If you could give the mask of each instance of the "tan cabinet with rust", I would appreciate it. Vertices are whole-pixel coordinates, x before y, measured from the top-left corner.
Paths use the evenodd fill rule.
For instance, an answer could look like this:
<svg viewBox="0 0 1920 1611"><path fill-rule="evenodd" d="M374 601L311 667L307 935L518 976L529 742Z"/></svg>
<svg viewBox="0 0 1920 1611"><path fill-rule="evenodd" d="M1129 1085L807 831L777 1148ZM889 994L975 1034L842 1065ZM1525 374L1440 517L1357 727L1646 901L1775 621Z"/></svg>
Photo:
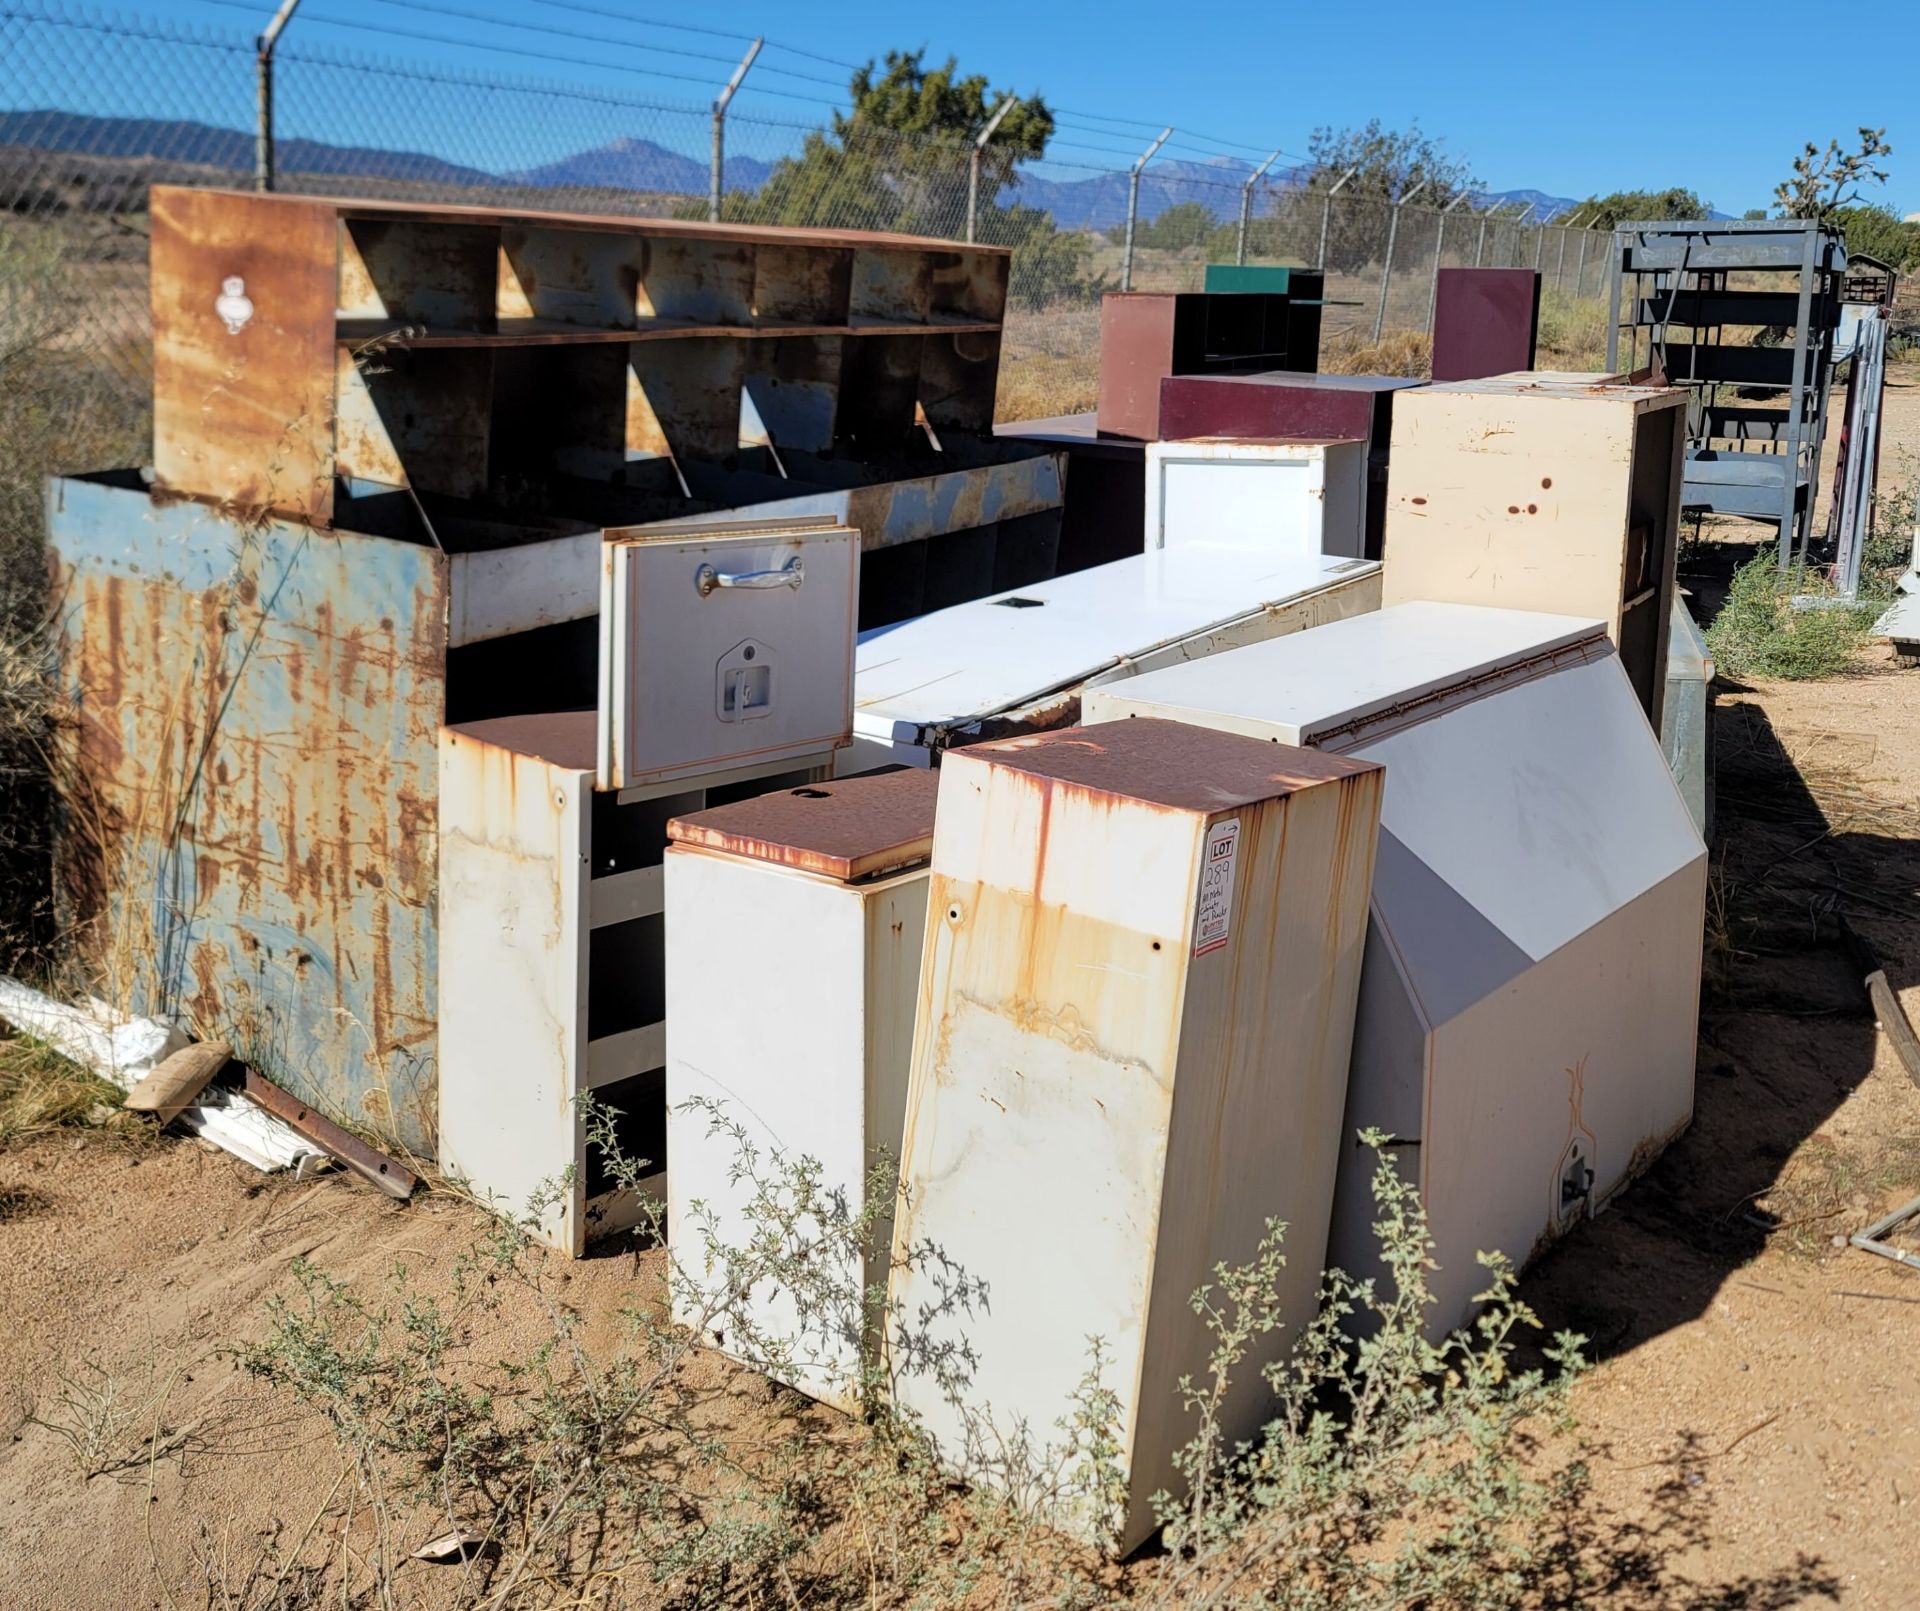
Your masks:
<svg viewBox="0 0 1920 1611"><path fill-rule="evenodd" d="M1392 432L1383 604L1425 600L1498 606L1596 618L1606 623L1630 682L1657 730L1661 714L1685 443L1685 393L1679 389L1621 384L1603 377L1552 373L1521 373L1405 391L1396 398Z"/></svg>

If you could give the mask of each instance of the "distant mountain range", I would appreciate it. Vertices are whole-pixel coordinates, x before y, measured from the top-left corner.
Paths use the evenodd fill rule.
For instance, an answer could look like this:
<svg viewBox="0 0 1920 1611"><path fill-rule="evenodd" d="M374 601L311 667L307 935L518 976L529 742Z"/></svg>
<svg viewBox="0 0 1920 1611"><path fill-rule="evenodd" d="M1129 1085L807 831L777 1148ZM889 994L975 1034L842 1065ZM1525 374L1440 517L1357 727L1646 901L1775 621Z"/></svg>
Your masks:
<svg viewBox="0 0 1920 1611"><path fill-rule="evenodd" d="M627 137L526 170L492 172L421 153L290 138L278 142L277 168L292 183L302 174L478 190L501 187L562 192L620 190L693 195L707 192L708 163L638 137ZM62 112L30 110L0 113L0 146L24 146L93 159L250 174L254 163L254 135L193 121L95 117ZM1158 162L1142 175L1139 214L1147 220L1182 202L1198 201L1222 222L1237 216L1240 188L1253 168L1239 159L1173 160ZM1026 168L1008 198L1051 213L1059 227L1104 229L1125 221L1128 180L1123 171L1065 180ZM1577 200L1524 189L1489 193L1482 205L1534 203L1538 216L1553 216L1577 205ZM729 190L754 190L763 184L775 165L750 157L731 157L725 163L725 184ZM1305 183L1309 169L1275 171L1272 179L1282 187Z"/></svg>

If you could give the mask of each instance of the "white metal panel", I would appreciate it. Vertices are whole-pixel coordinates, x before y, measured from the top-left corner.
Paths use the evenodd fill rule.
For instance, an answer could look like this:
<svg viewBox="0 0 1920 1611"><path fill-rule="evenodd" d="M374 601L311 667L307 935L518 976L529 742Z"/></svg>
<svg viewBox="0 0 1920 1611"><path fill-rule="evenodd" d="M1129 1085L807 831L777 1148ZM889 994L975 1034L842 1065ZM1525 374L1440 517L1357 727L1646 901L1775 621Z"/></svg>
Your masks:
<svg viewBox="0 0 1920 1611"><path fill-rule="evenodd" d="M1308 637L1290 635L1134 678L1122 687L1089 690L1083 713L1090 722L1132 715L1188 720L1286 742L1311 744L1402 705L1458 690L1458 697L1472 697L1472 686L1505 670L1583 643L1597 644L1606 635L1603 623L1579 618L1472 605L1412 602L1325 624Z"/></svg>
<svg viewBox="0 0 1920 1611"><path fill-rule="evenodd" d="M1306 555L1362 552L1368 469L1366 444L1358 442L1285 443L1258 441L1205 440L1149 443L1146 450L1145 550L1197 544Z"/></svg>
<svg viewBox="0 0 1920 1611"><path fill-rule="evenodd" d="M583 1129L572 1102L583 1071L588 913L582 896L591 775L450 732L442 732L438 847L440 917L438 1042L441 1164L509 1214L523 1214L536 1191L557 1181L583 1146ZM584 1245L582 1183L578 1175L543 1221L543 1235L576 1254Z"/></svg>
<svg viewBox="0 0 1920 1611"><path fill-rule="evenodd" d="M1253 633L1286 631L1286 606L1354 586L1354 608L1371 605L1380 572L1371 562L1192 546L1135 556L987 599L969 602L862 635L856 652L854 729L857 735L904 761L938 729L975 722L1078 689L1163 650L1202 649L1207 636L1247 623Z"/></svg>
<svg viewBox="0 0 1920 1611"><path fill-rule="evenodd" d="M858 535L851 528L823 525L783 530L752 530L697 538L684 533L631 539L610 533L602 597L603 723L602 786L616 789L831 750L850 741L851 662L858 589Z"/></svg>
<svg viewBox="0 0 1920 1611"><path fill-rule="evenodd" d="M1436 1319L1464 1320L1486 1282L1475 1253L1495 1248L1522 1264L1643 1171L1692 1116L1705 864L1703 856L1611 914L1530 969L1517 985L1486 996L1436 1028L1419 1157L1423 1189L1440 1268L1433 1278Z"/></svg>
<svg viewBox="0 0 1920 1611"><path fill-rule="evenodd" d="M1089 716L1169 716L1281 742L1323 734L1342 752L1385 764L1386 788L1331 1255L1356 1274L1375 1272L1370 1156L1353 1147L1354 1131L1374 1125L1421 1145L1395 1153L1402 1169L1417 1169L1441 1263L1432 1329L1463 1323L1483 1278L1473 1254L1495 1247L1520 1261L1638 1171L1685 1122L1691 1106L1705 867L1703 847L1618 660L1591 622L1466 606L1415 603L1090 693ZM1576 1163L1595 1172L1591 1191L1557 1195Z"/></svg>
<svg viewBox="0 0 1920 1611"><path fill-rule="evenodd" d="M877 1148L898 1157L925 910L925 869L859 886L755 859L675 845L665 854L666 890L673 940L667 956L668 1236L676 1267L692 1278L674 1290L675 1316L691 1324L699 1295L712 1285L701 1218L710 1215L720 1245L744 1248L753 1238L746 1209L754 1184L734 1178L741 1148L733 1136L712 1133L712 1113L688 1105L702 1099L744 1129L762 1179L773 1180L778 1160L817 1159L827 1191L841 1191L857 1213ZM859 1308L802 1323L789 1297L772 1290L753 1294L754 1323L785 1340L802 1367L787 1374L790 1385L852 1412L864 1315ZM849 1292L884 1279L884 1263L836 1272Z"/></svg>
<svg viewBox="0 0 1920 1611"><path fill-rule="evenodd" d="M1615 656L1610 656L1527 681L1350 751L1388 767L1383 826L1514 945L1537 961L1704 854L1702 843ZM1436 947L1435 966L1442 975L1452 961Z"/></svg>

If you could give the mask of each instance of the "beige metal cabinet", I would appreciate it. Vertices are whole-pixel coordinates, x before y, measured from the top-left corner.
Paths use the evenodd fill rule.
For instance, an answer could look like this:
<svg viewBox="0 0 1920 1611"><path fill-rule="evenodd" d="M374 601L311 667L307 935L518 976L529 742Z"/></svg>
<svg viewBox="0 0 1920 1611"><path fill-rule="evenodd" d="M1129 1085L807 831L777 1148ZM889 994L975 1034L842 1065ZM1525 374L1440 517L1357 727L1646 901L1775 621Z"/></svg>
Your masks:
<svg viewBox="0 0 1920 1611"><path fill-rule="evenodd" d="M899 1159L924 931L937 776L910 769L781 791L672 821L665 863L666 910L673 941L666 966L668 1215L675 1318L689 1325L730 1270L715 1249L748 1249L764 1229L749 1212L758 1180L783 1193L780 1171L806 1157L819 1163L824 1190L841 1194L850 1216L861 1213L869 1171L880 1158ZM738 1323L709 1341L815 1397L853 1413L867 1321L860 1295L886 1282L887 1222L879 1228L872 1256L835 1272L837 1286L853 1299L841 1312L804 1314L770 1282L745 1296L749 1322L768 1346L743 1339Z"/></svg>
<svg viewBox="0 0 1920 1611"><path fill-rule="evenodd" d="M1569 614L1605 622L1633 688L1656 731L1660 728L1685 445L1685 393L1678 389L1620 384L1600 376L1522 373L1409 390L1396 398L1393 422L1383 604L1429 600Z"/></svg>
<svg viewBox="0 0 1920 1611"><path fill-rule="evenodd" d="M951 750L942 762L888 1318L897 1397L923 1419L950 1465L982 1481L994 1475L978 1455L1024 1422L1037 1443L1058 1442L1095 1335L1104 1340L1128 1488L1122 1543L1132 1547L1152 1530L1151 1493L1178 1485L1171 1456L1190 1431L1176 1389L1181 1374L1204 1370L1208 1337L1188 1301L1219 1261L1249 1258L1270 1215L1288 1223L1280 1349L1312 1318L1326 1241L1383 778L1375 766L1166 722L1130 721L1029 735ZM1228 1440L1252 1435L1264 1405L1258 1358L1248 1359L1222 1416ZM976 1363L956 1392L948 1393L924 1361L964 1342ZM957 1273L986 1284L987 1302L964 1309L949 1301Z"/></svg>

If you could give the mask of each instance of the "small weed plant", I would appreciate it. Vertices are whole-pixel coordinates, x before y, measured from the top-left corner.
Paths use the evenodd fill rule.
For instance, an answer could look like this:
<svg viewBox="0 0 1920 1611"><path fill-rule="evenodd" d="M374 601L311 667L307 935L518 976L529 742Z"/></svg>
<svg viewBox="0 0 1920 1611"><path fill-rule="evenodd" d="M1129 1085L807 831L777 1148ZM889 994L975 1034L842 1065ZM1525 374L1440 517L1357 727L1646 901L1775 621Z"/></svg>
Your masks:
<svg viewBox="0 0 1920 1611"><path fill-rule="evenodd" d="M1155 1498L1166 1548L1125 1568L1083 1540L1111 1536L1126 1495L1119 1400L1104 1381L1111 1360L1097 1338L1070 1410L1043 1441L1020 1426L963 1485L887 1390L903 1370L928 1371L964 1400L971 1366L965 1347L929 1356L884 1308L873 1260L895 1198L892 1170L878 1165L856 1203L810 1160L765 1155L715 1108L709 1140L736 1147L735 1195L724 1212L697 1206L669 1259L664 1290L638 1277L615 1344L589 1342L536 1235L570 1183L486 1228L437 1293L401 1269L365 1295L301 1260L263 1340L236 1350L243 1368L318 1410L339 1448L342 1480L283 1557L251 1564L253 1582L330 1584L328 1604L485 1606L598 1605L1090 1606L1111 1604L1473 1608L1521 1604L1549 1564L1544 1517L1585 1481L1578 1464L1552 1465L1546 1443L1562 1425L1579 1340L1562 1336L1526 1371L1513 1359L1519 1333L1533 1324L1504 1261L1490 1258L1486 1307L1472 1334L1425 1340L1431 1249L1415 1196L1383 1154L1375 1185L1390 1291L1330 1273L1321 1315L1264 1374L1275 1413L1253 1443L1231 1447L1220 1431L1225 1395L1252 1357L1273 1358L1281 1227L1192 1298L1215 1340L1204 1374L1181 1385L1195 1431L1177 1460L1178 1487ZM833 1382L859 1413L845 1416L715 1358L708 1343L782 1381ZM615 1181L638 1188L642 1169L620 1156L605 1113L588 1118ZM968 1273L941 1269L959 1313L986 1294ZM410 1561L415 1543L452 1537L448 1566ZM509 1308L535 1326L489 1327ZM938 1250L919 1247L892 1256L931 1261ZM517 1346L477 1345L507 1329Z"/></svg>
<svg viewBox="0 0 1920 1611"><path fill-rule="evenodd" d="M1738 676L1758 676L1791 680L1810 680L1837 675L1847 670L1866 638L1878 611L1873 603L1849 605L1822 597L1831 593L1831 586L1820 574L1800 567L1781 572L1771 551L1766 550L1736 570L1726 602L1705 634L1718 671ZM1818 607L1795 607L1796 596L1822 600Z"/></svg>

